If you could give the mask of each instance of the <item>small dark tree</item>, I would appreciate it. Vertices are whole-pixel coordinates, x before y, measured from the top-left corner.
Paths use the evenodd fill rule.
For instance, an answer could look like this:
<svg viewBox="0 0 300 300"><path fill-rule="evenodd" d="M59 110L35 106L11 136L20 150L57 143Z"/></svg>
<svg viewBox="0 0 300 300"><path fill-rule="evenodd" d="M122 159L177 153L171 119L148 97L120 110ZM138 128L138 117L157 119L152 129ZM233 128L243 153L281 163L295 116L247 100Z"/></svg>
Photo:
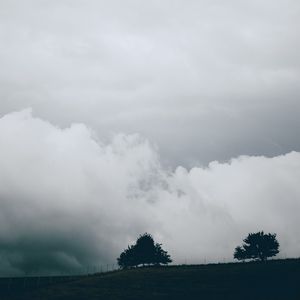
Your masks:
<svg viewBox="0 0 300 300"><path fill-rule="evenodd" d="M156 243L155 246L155 264L158 265L162 264L167 265L167 264L172 262L172 261L169 254L164 250L161 248L161 244Z"/></svg>
<svg viewBox="0 0 300 300"><path fill-rule="evenodd" d="M135 257L138 264L142 264L143 265L148 264L152 264L155 260L155 256L156 252L155 245L153 237L149 234L145 233L138 238L136 242L135 249Z"/></svg>
<svg viewBox="0 0 300 300"><path fill-rule="evenodd" d="M236 259L240 260L244 260L246 259L245 250L240 246L239 246L235 248L234 257Z"/></svg>
<svg viewBox="0 0 300 300"><path fill-rule="evenodd" d="M167 264L172 262L170 256L166 251L161 248L161 244L155 243L153 238L150 234L146 233L139 237L134 245L130 246L121 253L119 258L117 259L118 263L121 268L126 268L135 267L139 265L154 265Z"/></svg>
<svg viewBox="0 0 300 300"><path fill-rule="evenodd" d="M252 259L258 259L262 261L266 261L268 257L272 257L279 253L279 244L276 238L276 234L272 234L270 233L266 234L262 231L255 233L249 233L247 237L243 240L244 244L235 248L234 258L239 260Z"/></svg>
<svg viewBox="0 0 300 300"><path fill-rule="evenodd" d="M134 252L135 250L133 246L128 246L128 248L123 251L120 255L121 256L117 259L119 267L126 269L135 266L136 264Z"/></svg>

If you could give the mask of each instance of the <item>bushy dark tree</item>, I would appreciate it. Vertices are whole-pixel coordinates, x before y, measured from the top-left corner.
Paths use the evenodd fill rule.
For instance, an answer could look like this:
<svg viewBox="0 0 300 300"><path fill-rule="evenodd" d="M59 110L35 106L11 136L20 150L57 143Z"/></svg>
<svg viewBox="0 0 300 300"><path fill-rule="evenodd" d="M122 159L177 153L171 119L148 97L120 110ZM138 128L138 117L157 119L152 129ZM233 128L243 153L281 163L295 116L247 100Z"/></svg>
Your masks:
<svg viewBox="0 0 300 300"><path fill-rule="evenodd" d="M235 258L239 260L244 260L246 259L245 250L240 246L239 246L235 248L234 257Z"/></svg>
<svg viewBox="0 0 300 300"><path fill-rule="evenodd" d="M154 263L157 265L162 264L167 265L167 264L172 262L172 261L169 254L164 250L161 248L161 244L156 243L155 248L155 258Z"/></svg>
<svg viewBox="0 0 300 300"><path fill-rule="evenodd" d="M272 233L265 234L263 231L255 233L249 233L247 237L243 240L244 244L235 248L234 258L239 260L252 259L257 259L263 261L267 260L268 257L272 257L279 253L279 244L276 238L276 234L270 234Z"/></svg>
<svg viewBox="0 0 300 300"><path fill-rule="evenodd" d="M152 236L150 234L146 233L145 233L138 238L134 247L135 249L135 256L138 263L143 265L148 264L152 264L155 260L155 253L156 253L154 240Z"/></svg>
<svg viewBox="0 0 300 300"><path fill-rule="evenodd" d="M155 243L153 238L150 234L146 233L139 237L134 245L130 246L121 253L119 258L117 259L118 263L121 268L126 268L135 267L141 265L154 265L167 264L172 262L170 256L166 251L161 248L161 244Z"/></svg>
<svg viewBox="0 0 300 300"><path fill-rule="evenodd" d="M117 260L120 267L125 269L128 268L132 267L136 265L136 261L134 253L135 250L133 246L128 246L128 248L123 251L120 255L120 256Z"/></svg>

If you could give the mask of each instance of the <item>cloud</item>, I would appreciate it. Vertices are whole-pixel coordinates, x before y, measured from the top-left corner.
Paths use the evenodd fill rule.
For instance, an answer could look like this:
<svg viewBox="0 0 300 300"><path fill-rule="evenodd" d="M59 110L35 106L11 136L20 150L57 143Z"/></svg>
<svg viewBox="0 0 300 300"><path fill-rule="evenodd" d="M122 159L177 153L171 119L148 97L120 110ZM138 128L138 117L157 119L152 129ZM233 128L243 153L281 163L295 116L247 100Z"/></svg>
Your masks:
<svg viewBox="0 0 300 300"><path fill-rule="evenodd" d="M1 228L0 249L14 267L27 270L36 267L42 268L52 264L54 268L63 263L69 268L92 263L111 261L117 254L116 249L127 243L128 237L146 229L151 217L147 212L141 214L145 205L141 200L134 197L128 197L129 192L133 193L134 186L145 176L150 176L157 162L156 153L152 151L147 142L136 136L117 135L110 144L104 145L94 139L91 131L85 125L75 124L65 129L60 129L43 120L31 117L31 111L27 110L2 117L0 124L1 171Z"/></svg>
<svg viewBox="0 0 300 300"><path fill-rule="evenodd" d="M42 117L65 128L74 121L90 124L101 138L106 139L118 132L132 133L137 131L159 145L163 161L174 166L181 164L191 168L197 163L205 165L215 159L222 161L241 155L257 155L276 156L293 150L300 151L299 139L296 134L300 128L299 78L300 44L298 36L300 27L299 14L300 5L298 0L235 1L181 1L149 1L145 4L138 1L90 1L86 3L77 0L44 2L29 0L21 4L17 0L0 1L1 20L0 41L0 71L1 97L0 112L4 114L30 106Z"/></svg>
<svg viewBox="0 0 300 300"><path fill-rule="evenodd" d="M3 274L21 274L28 272L78 270L87 266L114 262L119 253L141 233L148 231L170 252L176 263L187 262L218 261L224 258L231 259L234 248L249 231L263 230L277 233L281 245L282 255L299 256L300 250L299 227L300 190L297 180L300 174L300 153L294 152L272 158L243 156L233 159L226 163L212 162L205 168L194 167L189 170L179 166L175 170L163 168L157 147L139 135L118 134L109 141L100 140L95 132L83 124L73 124L69 127L60 128L43 119L32 116L31 109L5 115L0 120L0 263Z"/></svg>
<svg viewBox="0 0 300 300"><path fill-rule="evenodd" d="M241 238L245 237L247 233L262 230L269 232L276 232L281 245L281 256L298 257L300 252L300 241L297 237L299 233L299 223L296 211L300 209L300 191L297 184L297 180L300 170L300 152L292 152L285 155L270 158L242 156L234 159L227 163L211 162L207 168L193 168L189 171L181 167L177 168L172 177L172 182L181 193L173 207L175 215L169 214L170 220L169 231L175 223L170 221L176 218L177 238L184 245L181 249L181 257L185 256L194 260L204 257L217 260L222 257L229 259L232 254L233 245L241 244ZM178 202L183 206L181 210L177 210Z"/></svg>

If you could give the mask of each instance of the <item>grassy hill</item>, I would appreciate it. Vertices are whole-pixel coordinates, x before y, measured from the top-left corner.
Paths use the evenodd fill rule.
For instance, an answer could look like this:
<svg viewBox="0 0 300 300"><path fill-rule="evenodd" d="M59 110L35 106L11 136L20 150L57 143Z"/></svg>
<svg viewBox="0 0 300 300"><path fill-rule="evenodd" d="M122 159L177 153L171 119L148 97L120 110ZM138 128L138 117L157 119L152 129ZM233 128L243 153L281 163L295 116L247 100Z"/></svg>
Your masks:
<svg viewBox="0 0 300 300"><path fill-rule="evenodd" d="M118 271L81 278L76 278L69 282L52 283L52 285L24 290L15 290L2 295L1 299L61 300L70 299L86 299L90 300L97 299L140 299L144 300L152 299L231 299L279 300L300 299L300 259L276 260L265 263L242 263L160 267L141 268L130 270Z"/></svg>

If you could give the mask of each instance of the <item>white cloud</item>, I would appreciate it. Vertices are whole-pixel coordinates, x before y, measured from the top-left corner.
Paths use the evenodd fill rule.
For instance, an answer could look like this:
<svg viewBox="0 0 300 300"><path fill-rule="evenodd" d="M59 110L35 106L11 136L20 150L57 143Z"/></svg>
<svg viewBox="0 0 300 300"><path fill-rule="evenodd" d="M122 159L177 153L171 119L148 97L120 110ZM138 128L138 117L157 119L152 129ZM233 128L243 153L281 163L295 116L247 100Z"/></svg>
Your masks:
<svg viewBox="0 0 300 300"><path fill-rule="evenodd" d="M194 0L150 1L144 2L133 0L128 2L120 1L44 1L30 0L23 2L12 0L1 0L0 5L0 85L0 112L3 114L30 106L42 117L63 127L73 122L81 122L91 125L101 137L106 138L116 132L138 132L160 145L162 157L174 166L181 164L191 167L197 161L203 164L215 159L223 161L243 154L273 156L300 149L297 133L300 127L299 114L300 110L299 93L300 42L298 37L300 29L299 13L300 5L298 0L228 1Z"/></svg>
<svg viewBox="0 0 300 300"><path fill-rule="evenodd" d="M169 250L176 262L201 262L204 258L212 260L228 259L232 257L233 249L249 231L263 230L278 233L282 254L299 257L300 247L298 211L300 207L300 190L297 180L300 175L300 153L294 152L271 158L242 156L225 163L213 162L206 168L195 167L189 170L179 166L175 171L163 169L156 147L138 135L117 135L109 142L100 141L95 133L84 124L74 124L67 128L62 129L42 119L32 117L30 109L8 114L0 119L0 241L1 265L4 272L19 272L31 270L67 269L94 264L113 262L120 252L141 233L148 231Z"/></svg>

